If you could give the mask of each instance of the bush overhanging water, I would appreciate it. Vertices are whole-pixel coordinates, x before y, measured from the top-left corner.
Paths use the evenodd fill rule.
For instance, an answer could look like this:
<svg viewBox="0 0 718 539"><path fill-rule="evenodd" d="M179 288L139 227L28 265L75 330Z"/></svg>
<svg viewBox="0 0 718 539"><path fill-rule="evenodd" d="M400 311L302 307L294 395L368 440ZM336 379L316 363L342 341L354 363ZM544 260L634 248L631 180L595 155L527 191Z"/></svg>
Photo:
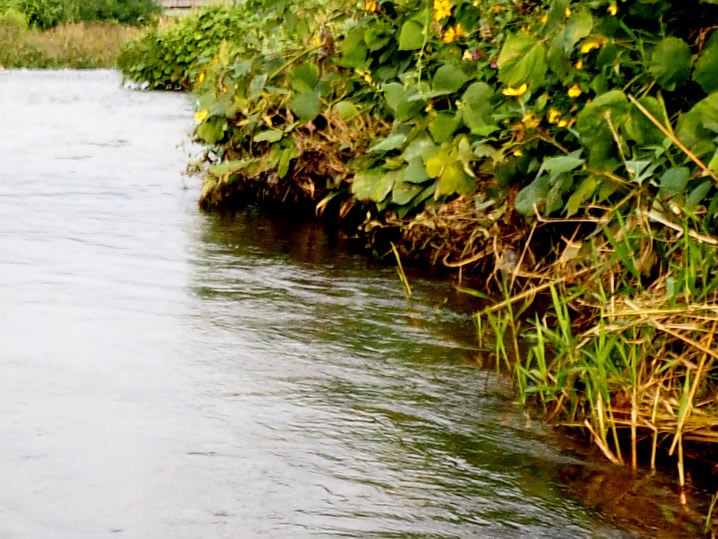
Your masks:
<svg viewBox="0 0 718 539"><path fill-rule="evenodd" d="M627 450L635 466L640 440L677 455L682 478L684 442L718 442L718 347L713 340L718 318L718 221L718 1L625 0L511 2L507 0L368 0L359 5L342 0L292 1L247 0L242 6L212 8L151 32L125 49L121 64L126 77L154 88L192 89L197 95L196 138L207 145L201 205L209 208L248 200L305 205L345 223L376 245L386 236L395 239L403 257L422 257L452 267L484 272L488 290L502 289L507 298L480 315L481 324L508 338L496 340L497 355L514 371L522 396L556 420L585 428L610 460L621 463ZM529 354L522 354L518 333L529 339Z"/></svg>

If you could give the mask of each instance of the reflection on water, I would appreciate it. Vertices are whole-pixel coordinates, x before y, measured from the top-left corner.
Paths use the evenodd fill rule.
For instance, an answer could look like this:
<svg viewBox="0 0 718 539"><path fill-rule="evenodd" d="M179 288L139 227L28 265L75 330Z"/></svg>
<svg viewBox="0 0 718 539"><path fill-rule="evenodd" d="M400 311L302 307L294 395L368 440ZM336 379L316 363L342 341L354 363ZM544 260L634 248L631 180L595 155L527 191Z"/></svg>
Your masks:
<svg viewBox="0 0 718 539"><path fill-rule="evenodd" d="M394 272L336 249L319 227L270 220L251 212L232 218L201 216L196 210L197 185L180 175L187 157L179 145L190 128L190 104L182 95L132 92L121 89L117 73L101 72L0 72L0 152L4 162L0 174L0 428L0 537L122 537L485 536L619 536L654 533L655 517L627 519L607 504L590 507L611 484L635 484L605 465L588 462L551 430L526 420L506 382L475 368L474 329L468 315L444 305L455 301L447 284L414 279L415 298L407 305ZM663 498L668 487L656 480Z"/></svg>

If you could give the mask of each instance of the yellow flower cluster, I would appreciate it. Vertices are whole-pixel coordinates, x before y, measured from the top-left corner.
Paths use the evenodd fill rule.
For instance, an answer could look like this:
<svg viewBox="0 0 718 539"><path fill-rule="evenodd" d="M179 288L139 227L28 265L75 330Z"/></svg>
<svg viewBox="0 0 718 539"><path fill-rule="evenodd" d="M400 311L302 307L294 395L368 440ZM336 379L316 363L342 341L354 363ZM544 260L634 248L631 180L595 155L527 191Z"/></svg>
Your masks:
<svg viewBox="0 0 718 539"><path fill-rule="evenodd" d="M365 71L361 73L361 76L362 80L368 84L372 84L373 82L373 78L370 72L369 71Z"/></svg>
<svg viewBox="0 0 718 539"><path fill-rule="evenodd" d="M453 7L450 0L434 0L433 4L434 12L434 20L438 22L442 20L451 16L451 12Z"/></svg>
<svg viewBox="0 0 718 539"><path fill-rule="evenodd" d="M569 88L567 94L570 98L575 98L581 95L582 94L582 90L578 84L575 84Z"/></svg>
<svg viewBox="0 0 718 539"><path fill-rule="evenodd" d="M523 95L528 89L527 83L522 83L519 87L515 88L510 86L502 91L502 94L509 97L519 97Z"/></svg>
<svg viewBox="0 0 718 539"><path fill-rule="evenodd" d="M378 10L378 5L376 0L366 0L365 5L365 10L369 13L374 13Z"/></svg>
<svg viewBox="0 0 718 539"><path fill-rule="evenodd" d="M574 118L568 120L561 118L561 112L555 108L551 108L548 113L548 123L556 125L560 128L571 127L575 123L576 119Z"/></svg>
<svg viewBox="0 0 718 539"><path fill-rule="evenodd" d="M443 33L441 38L444 43L451 43L456 40L466 36L467 34L459 22L455 27L450 27L445 31Z"/></svg>

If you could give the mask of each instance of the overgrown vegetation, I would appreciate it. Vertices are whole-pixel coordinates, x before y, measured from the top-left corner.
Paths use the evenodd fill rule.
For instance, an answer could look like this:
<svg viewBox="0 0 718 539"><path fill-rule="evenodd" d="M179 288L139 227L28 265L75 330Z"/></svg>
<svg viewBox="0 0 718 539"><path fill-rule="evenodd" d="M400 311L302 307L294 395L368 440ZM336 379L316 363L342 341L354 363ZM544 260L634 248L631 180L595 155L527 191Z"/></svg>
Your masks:
<svg viewBox="0 0 718 539"><path fill-rule="evenodd" d="M45 32L20 26L6 24L0 14L0 67L14 68L114 68L120 48L123 44L138 36L138 29L114 24L93 23L82 23L61 25Z"/></svg>
<svg viewBox="0 0 718 539"><path fill-rule="evenodd" d="M0 0L0 68L91 68L114 67L122 45L138 37L139 32L135 27L141 24L152 22L161 8L155 0Z"/></svg>
<svg viewBox="0 0 718 539"><path fill-rule="evenodd" d="M146 24L161 13L161 4L156 0L0 0L0 13L13 10L24 15L31 26L41 29L48 29L63 24L82 22L115 22L123 24L136 25Z"/></svg>
<svg viewBox="0 0 718 539"><path fill-rule="evenodd" d="M308 206L357 230L377 247L389 236L403 257L423 257L443 265L487 274L487 291L503 290L506 299L480 315L482 326L508 338L496 340L497 355L513 370L525 401L544 409L552 419L585 428L611 461L622 462L627 438L633 464L642 438L655 451L677 452L682 475L683 442L718 442L718 348L713 338L718 320L718 150L718 3L714 0L687 0L679 5L665 0L547 0L528 2L501 0L368 0L360 5L341 0L306 2L249 0L242 7L214 8L150 34L126 50L122 65L126 76L154 88L192 88L198 99L196 138L208 145L201 205L211 207L251 199ZM522 354L519 333L529 341L529 354Z"/></svg>

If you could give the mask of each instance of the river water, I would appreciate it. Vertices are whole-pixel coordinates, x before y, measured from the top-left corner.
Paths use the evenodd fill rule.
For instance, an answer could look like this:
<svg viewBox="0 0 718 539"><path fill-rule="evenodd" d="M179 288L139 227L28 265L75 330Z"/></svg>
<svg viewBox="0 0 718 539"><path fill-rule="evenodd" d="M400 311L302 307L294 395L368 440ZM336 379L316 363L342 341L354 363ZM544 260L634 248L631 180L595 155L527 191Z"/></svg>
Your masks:
<svg viewBox="0 0 718 539"><path fill-rule="evenodd" d="M0 71L0 538L167 538L360 536L393 537L621 536L652 531L649 525L611 516L581 495L590 484L595 498L617 481L602 462L585 460L549 429L525 418L507 383L475 367L474 331L468 311L445 306L452 293L447 284L414 278L415 297L407 304L394 271L336 248L320 228L269 219L251 211L236 217L205 216L196 210L197 180L183 177L192 112L186 95L132 91L122 88L119 75L113 71L58 72Z"/></svg>

